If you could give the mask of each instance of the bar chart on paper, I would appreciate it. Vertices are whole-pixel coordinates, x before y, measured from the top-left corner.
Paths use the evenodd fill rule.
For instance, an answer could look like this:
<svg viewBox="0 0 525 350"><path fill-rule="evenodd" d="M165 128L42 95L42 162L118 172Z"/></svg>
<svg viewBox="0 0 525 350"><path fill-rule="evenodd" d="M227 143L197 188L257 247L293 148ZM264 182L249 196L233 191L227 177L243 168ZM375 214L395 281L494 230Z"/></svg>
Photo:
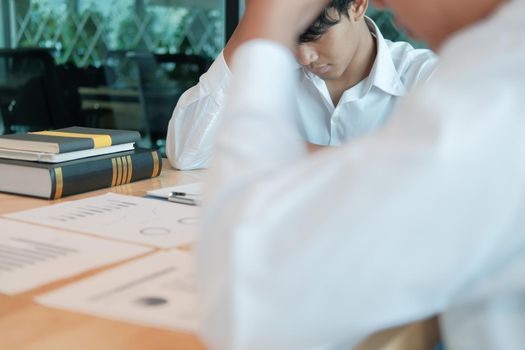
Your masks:
<svg viewBox="0 0 525 350"><path fill-rule="evenodd" d="M38 224L72 230L85 233L162 248L171 248L190 243L194 240L199 212L199 208L158 200L110 193L103 195L49 206L11 214L6 217Z"/></svg>
<svg viewBox="0 0 525 350"><path fill-rule="evenodd" d="M2 229L0 233L0 293L13 294L23 292L58 279L69 277L95 268L146 253L152 250L143 247L74 234L53 229L8 220L0 219L0 225Z"/></svg>

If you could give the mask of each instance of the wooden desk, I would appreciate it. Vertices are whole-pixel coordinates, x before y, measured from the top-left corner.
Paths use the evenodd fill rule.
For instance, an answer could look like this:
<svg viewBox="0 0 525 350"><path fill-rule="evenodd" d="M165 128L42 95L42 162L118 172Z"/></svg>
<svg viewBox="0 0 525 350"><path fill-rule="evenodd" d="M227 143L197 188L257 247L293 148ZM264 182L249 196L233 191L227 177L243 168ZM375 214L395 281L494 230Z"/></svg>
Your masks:
<svg viewBox="0 0 525 350"><path fill-rule="evenodd" d="M195 335L141 326L40 306L32 301L33 297L123 263L122 262L47 285L29 292L11 296L0 295L0 350L26 350L33 349L43 350L82 349L113 350L117 349L136 350L148 349L193 350L205 349L203 345ZM140 196L144 196L147 190L201 181L203 177L203 171L180 172L171 169L165 160L162 175L157 178L69 197L55 201L50 201L4 194L0 194L0 215L22 210L44 206L59 202L80 199L109 192ZM359 350L431 350L438 337L436 321L432 319L385 331L374 335L358 347Z"/></svg>

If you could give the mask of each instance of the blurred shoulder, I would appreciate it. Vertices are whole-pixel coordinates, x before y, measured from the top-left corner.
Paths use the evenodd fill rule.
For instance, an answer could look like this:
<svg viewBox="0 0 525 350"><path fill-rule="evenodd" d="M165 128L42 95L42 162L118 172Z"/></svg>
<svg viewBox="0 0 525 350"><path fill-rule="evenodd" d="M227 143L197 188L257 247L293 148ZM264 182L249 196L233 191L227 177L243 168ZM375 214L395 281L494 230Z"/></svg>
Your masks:
<svg viewBox="0 0 525 350"><path fill-rule="evenodd" d="M386 44L390 51L394 65L402 81L406 84L411 85L414 83L428 80L439 64L438 56L431 49L415 48L409 43L404 41L395 41L385 40Z"/></svg>

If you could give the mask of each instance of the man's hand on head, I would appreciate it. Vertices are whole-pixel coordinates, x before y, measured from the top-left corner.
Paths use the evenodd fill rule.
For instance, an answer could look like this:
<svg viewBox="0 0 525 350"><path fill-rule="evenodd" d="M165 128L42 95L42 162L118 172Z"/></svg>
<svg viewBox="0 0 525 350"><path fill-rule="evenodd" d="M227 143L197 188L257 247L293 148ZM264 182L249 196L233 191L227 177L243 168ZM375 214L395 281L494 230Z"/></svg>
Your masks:
<svg viewBox="0 0 525 350"><path fill-rule="evenodd" d="M329 0L247 0L245 15L242 21L246 31L245 41L252 39L266 39L278 42L287 46L291 49L293 48L299 35L311 24L320 13L323 7L328 4Z"/></svg>
<svg viewBox="0 0 525 350"><path fill-rule="evenodd" d="M309 25L310 25L321 12L323 7L328 4L329 0L246 0L246 11L234 33L224 49L224 57L227 65L230 65L232 56L237 47L246 42L253 39L265 39L274 41L285 45L293 51L298 37Z"/></svg>

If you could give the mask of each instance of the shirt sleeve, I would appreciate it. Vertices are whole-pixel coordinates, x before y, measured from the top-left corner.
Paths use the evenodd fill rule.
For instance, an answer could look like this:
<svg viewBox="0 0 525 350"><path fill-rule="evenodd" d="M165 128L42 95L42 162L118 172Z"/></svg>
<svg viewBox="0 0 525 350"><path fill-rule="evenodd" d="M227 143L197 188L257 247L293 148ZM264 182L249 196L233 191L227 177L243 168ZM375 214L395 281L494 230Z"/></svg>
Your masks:
<svg viewBox="0 0 525 350"><path fill-rule="evenodd" d="M167 155L171 165L178 169L187 170L207 167L211 156L213 139L217 123L224 104L224 91L230 85L231 73L221 53L207 72L200 77L198 84L184 93L178 101L168 126L166 145Z"/></svg>
<svg viewBox="0 0 525 350"><path fill-rule="evenodd" d="M408 54L406 67L400 68L403 72L402 79L407 88L411 90L427 83L439 66L439 60L437 55L430 50L426 49L412 49Z"/></svg>
<svg viewBox="0 0 525 350"><path fill-rule="evenodd" d="M307 155L295 128L296 101L293 97L296 81L293 71L293 57L285 48L267 41L252 41L237 49L233 65L234 79L224 120L217 137L215 158L208 178L199 239L196 247L198 279L203 318L201 336L213 349L293 349L350 348L372 332L432 315L444 309L453 295L475 281L489 276L494 266L503 267L524 245L524 237L515 234L516 209L523 210L523 191L516 191L516 184L524 169L515 162L501 162L502 150L512 150L511 143L520 139L518 130L501 144L487 140L488 125L498 120L482 117L487 106L472 104L467 114L460 104L443 112L449 104L433 105L436 95L446 102L446 89L425 90L401 104L388 126L379 132L341 147ZM448 86L451 98L456 98L458 86ZM471 116L477 117L479 127L472 127ZM486 184L498 184L497 190Z"/></svg>

